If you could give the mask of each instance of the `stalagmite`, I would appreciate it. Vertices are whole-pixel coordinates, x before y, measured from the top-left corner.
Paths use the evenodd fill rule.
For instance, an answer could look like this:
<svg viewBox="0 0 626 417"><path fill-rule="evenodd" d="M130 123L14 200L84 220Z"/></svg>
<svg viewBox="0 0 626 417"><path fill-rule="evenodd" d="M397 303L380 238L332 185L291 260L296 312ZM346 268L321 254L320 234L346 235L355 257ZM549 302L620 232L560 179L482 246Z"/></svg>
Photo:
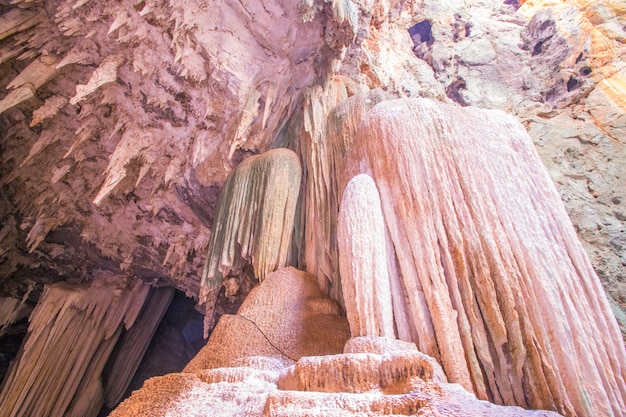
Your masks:
<svg viewBox="0 0 626 417"><path fill-rule="evenodd" d="M344 191L339 213L337 229L337 238L339 250L339 260L342 286L347 315L350 325L352 336L378 336L395 338L391 292L387 262L387 252L385 242L386 231L378 191L371 177L362 173L351 180Z"/></svg>
<svg viewBox="0 0 626 417"><path fill-rule="evenodd" d="M368 172L374 179L381 196L384 217L399 264L400 285L407 291L406 310L412 317L419 349L439 360L449 379L497 403L558 410L564 414L581 416L622 415L626 409L626 357L620 333L601 286L579 242L558 195L521 124L501 112L456 107L419 99L384 101L366 115L355 140L348 172Z"/></svg>
<svg viewBox="0 0 626 417"><path fill-rule="evenodd" d="M128 373L136 368L167 305L159 294L152 296L162 303L142 313L143 304L150 298L151 287L140 281L108 277L88 285L79 286L59 283L48 286L31 316L27 337L3 385L0 395L0 409L6 417L32 416L47 417L60 416L92 417L97 415L106 398L119 398L119 392L124 392L129 381ZM114 362L109 364L108 380L102 381L101 374L121 334L127 342L123 347L119 348Z"/></svg>
<svg viewBox="0 0 626 417"><path fill-rule="evenodd" d="M248 158L239 165L228 178L221 192L214 220L214 224L201 284L200 302L206 302L209 292L219 289L224 278L232 274L236 276L240 275L247 263L253 266L255 277L262 281L269 273L286 264L290 247L296 204L300 187L301 170L299 161L295 153L287 149L274 149L264 154Z"/></svg>
<svg viewBox="0 0 626 417"><path fill-rule="evenodd" d="M183 372L196 373L203 370L231 366L250 356L272 356L281 358L282 363L291 364L302 357L307 356L329 355L341 352L346 341L350 336L347 320L341 315L337 304L320 291L311 275L291 267L284 267L269 274L264 281L252 290L240 308L236 315L225 315L220 319L207 344L185 368Z"/></svg>
<svg viewBox="0 0 626 417"><path fill-rule="evenodd" d="M419 415L438 417L558 417L556 413L548 411L529 411L516 407L502 407L481 401L455 384L449 384L439 364L432 358L418 351L413 343L377 337L359 337L349 339L346 319L336 315L337 304L323 295L310 274L287 267L272 273L250 293L236 316L223 316L207 344L183 372L150 379L112 412L111 417L192 416L220 416L278 417Z"/></svg>

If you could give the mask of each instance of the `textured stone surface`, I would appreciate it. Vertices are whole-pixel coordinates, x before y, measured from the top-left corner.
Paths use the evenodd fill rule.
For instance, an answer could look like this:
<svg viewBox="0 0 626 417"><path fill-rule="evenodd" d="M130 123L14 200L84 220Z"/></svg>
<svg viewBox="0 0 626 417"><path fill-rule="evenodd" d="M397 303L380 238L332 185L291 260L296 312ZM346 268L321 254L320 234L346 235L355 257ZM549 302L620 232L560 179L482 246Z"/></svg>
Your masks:
<svg viewBox="0 0 626 417"><path fill-rule="evenodd" d="M240 359L227 368L197 369L190 373L173 374L148 380L145 385L111 413L111 417L132 417L170 415L211 416L351 416L420 415L448 417L481 416L532 416L555 417L559 414L547 411L529 411L516 407L504 407L480 401L457 385L446 383L442 370L433 359L417 351L414 344L375 337L351 338L344 349L354 351L346 354L302 357L293 367L278 358L254 356Z"/></svg>
<svg viewBox="0 0 626 417"><path fill-rule="evenodd" d="M162 293L171 298L171 291L151 293L151 287L141 282L117 278L111 278L90 286L75 287L60 283L47 287L42 299L31 316L28 334L21 349L4 382L0 396L0 408L5 416L77 416L96 415L105 402L117 403L127 386L168 303L153 305L151 310L142 311L145 301L150 298L163 300ZM103 370L122 334L122 340L117 348L117 353L125 352L129 354L116 355L108 365L107 379L103 380Z"/></svg>
<svg viewBox="0 0 626 417"><path fill-rule="evenodd" d="M362 174L352 178L344 190L338 218L337 233L341 279L344 300L352 336L378 336L395 338L391 289L387 263L386 232L379 195L374 182L368 175Z"/></svg>
<svg viewBox="0 0 626 417"><path fill-rule="evenodd" d="M105 274L130 276L158 286L172 285L197 298L219 192L229 173L246 158L274 147L288 146L300 156L303 170L301 208L296 221L294 264L314 275L324 291L342 304L336 221L343 189L350 178L340 178L345 156L363 114L386 96L429 97L458 104L503 109L517 116L531 135L581 239L626 331L626 241L624 124L626 17L623 0L464 0L387 0L227 1L108 2L103 0L17 0L0 5L0 296L22 301L26 311L35 305L45 285L61 280L76 285ZM401 338L418 340L408 303L395 303L394 318ZM216 312L237 295L239 301L253 279L240 281L228 276ZM398 269L395 253L387 258L392 292L404 300L403 288L397 286ZM209 322L213 317L212 307L205 308Z"/></svg>
<svg viewBox="0 0 626 417"><path fill-rule="evenodd" d="M218 323L207 344L187 366L184 372L196 372L200 370L228 366L234 361L250 356L266 356L275 355L294 361L303 356L323 355L341 352L344 344L350 335L347 320L339 314L339 310L336 304L320 291L313 276L290 267L285 267L268 275L262 283L251 291L236 315L224 315Z"/></svg>
<svg viewBox="0 0 626 417"><path fill-rule="evenodd" d="M620 333L601 286L567 216L557 192L540 161L530 139L519 122L501 112L454 107L420 99L381 102L365 116L355 140L350 165L371 174L380 192L384 217L398 262L398 276L403 293L392 295L406 304L403 314L409 314L407 322L413 329L397 329L400 334L416 333L417 348L439 360L449 379L497 403L514 404L535 408L553 408L570 415L620 415L624 410L626 367L626 357Z"/></svg>
<svg viewBox="0 0 626 417"><path fill-rule="evenodd" d="M18 299L27 291L19 271L33 267L30 276L39 284L56 280L87 280L95 268L123 272L154 282L171 284L191 295L197 295L218 192L230 170L247 156L267 150L298 104L301 89L325 80L355 36L356 10L351 1L302 3L275 1L223 2L219 1L126 2L54 0L0 4L0 98L2 147L0 177L4 195L0 210L1 279L16 289Z"/></svg>
<svg viewBox="0 0 626 417"><path fill-rule="evenodd" d="M623 3L619 0L597 2L549 0L506 2L500 0L444 1L316 1L286 5L276 1L228 3L207 0L193 5L178 1L112 5L104 1L22 1L0 8L0 87L8 89L1 96L2 167L0 176L5 198L1 201L0 274L8 293L19 300L30 288L23 271L37 284L30 301L35 301L45 282L88 279L95 268L130 273L151 282L172 284L191 295L197 295L218 192L231 168L251 154L265 151L284 135L283 127L304 107L311 134L301 136L304 166L305 176L325 177L330 146L314 145L325 133L325 116L339 100L360 90L382 88L393 95L434 97L477 106L502 108L526 120L550 124L554 109L564 116L554 137L532 136L536 143L560 140L570 124L583 119L598 125L604 142L622 143L624 134L623 76L626 39ZM623 171L612 164L625 158L622 147L607 149L590 146L584 157L604 175L608 192L580 194L578 182L597 183L596 174L574 167L575 183L561 182L559 188L575 224L584 224L590 214L601 231L579 230L594 265L617 306L624 304L624 267L619 242L624 232L623 210L612 201L626 200L622 185ZM338 269L335 253L324 253L332 242L334 224L302 229L307 244L300 248L301 265L341 297L332 277ZM306 213L333 218L339 200L321 186L328 178L303 179ZM335 69L351 83L348 94L331 98L305 92L307 86L321 87ZM559 145L541 148L542 161L563 167L551 172L555 181L571 164ZM426 21L430 26L429 40L415 45L407 30Z"/></svg>
<svg viewBox="0 0 626 417"><path fill-rule="evenodd" d="M613 301L624 332L626 332L625 300L626 276L622 251L617 244L626 232L622 207L612 201L625 201L624 140L624 58L626 54L626 15L622 1L537 0L520 2L472 1L468 3L425 0L412 10L412 23L428 20L432 25L432 43L424 46L418 56L427 63L450 99L460 104L502 109L512 113L524 122L558 189L596 270ZM589 141L588 131L593 131Z"/></svg>
<svg viewBox="0 0 626 417"><path fill-rule="evenodd" d="M233 297L238 291L244 270L247 266L255 278L261 281L271 272L286 265L290 252L296 206L300 189L301 175L300 161L295 153L287 149L274 149L263 154L250 157L240 164L227 179L221 192L214 220L212 233L201 283L200 303L214 304L221 288L224 284L226 297ZM211 328L210 319L205 328ZM207 310L211 311L214 305L209 305Z"/></svg>

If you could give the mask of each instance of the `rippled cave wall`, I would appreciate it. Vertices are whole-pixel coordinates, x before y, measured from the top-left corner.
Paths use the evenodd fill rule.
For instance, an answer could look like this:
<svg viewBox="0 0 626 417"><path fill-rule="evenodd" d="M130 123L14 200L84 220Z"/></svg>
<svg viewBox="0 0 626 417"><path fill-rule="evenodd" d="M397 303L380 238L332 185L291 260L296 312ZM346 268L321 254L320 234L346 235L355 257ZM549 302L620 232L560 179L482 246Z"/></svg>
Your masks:
<svg viewBox="0 0 626 417"><path fill-rule="evenodd" d="M345 98L379 88L375 101L395 97L426 97L456 105L500 109L514 115L525 127L557 188L589 257L607 293L622 330L626 335L626 98L626 6L623 1L547 0L508 1L492 0L398 0L202 1L0 0L0 340L8 346L21 340L27 318L47 288L56 283L88 292L105 282L116 297L128 291L145 301L144 287L173 287L197 301L220 191L228 175L244 160L275 147L291 147L300 157L304 169L294 242L308 242L293 248L287 262L315 274L322 289L341 302L341 288L334 287L332 277L339 269L333 244L340 196L331 194L325 206L307 207L319 194L314 179L335 171L326 161L337 156L320 145L329 111ZM256 281L248 264L243 266L230 283L197 309L211 319L236 308ZM121 309L119 327L106 332L129 332L135 312ZM344 89L321 88L339 79ZM1 357L10 357L13 347L2 348Z"/></svg>

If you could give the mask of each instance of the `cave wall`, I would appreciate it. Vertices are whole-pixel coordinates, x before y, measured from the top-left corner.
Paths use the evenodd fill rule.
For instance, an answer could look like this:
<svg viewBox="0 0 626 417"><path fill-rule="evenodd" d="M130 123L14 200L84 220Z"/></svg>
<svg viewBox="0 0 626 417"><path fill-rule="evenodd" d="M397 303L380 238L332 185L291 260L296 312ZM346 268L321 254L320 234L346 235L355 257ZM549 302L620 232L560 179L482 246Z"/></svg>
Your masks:
<svg viewBox="0 0 626 417"><path fill-rule="evenodd" d="M289 147L301 158L302 178L290 263L314 275L321 289L345 307L340 280L336 228L343 185L337 175L358 125L344 126L379 102L394 97L427 97L456 105L503 109L512 114L526 127L557 189L625 332L625 282L624 142L626 138L626 63L626 11L622 1L542 0L514 2L490 0L444 1L304 0L287 4L278 0L229 2L132 1L122 2L53 0L0 2L0 296L14 300L9 304L30 310L48 285L61 281L76 286L109 275L137 279L154 286L174 286L190 296L198 298L220 192L228 175L244 160L275 147ZM362 94L362 102L355 107L339 104ZM212 318L214 305L210 302L198 308Z"/></svg>
<svg viewBox="0 0 626 417"><path fill-rule="evenodd" d="M2 3L0 71L2 144L1 273L4 293L20 299L32 286L31 301L35 301L44 284L60 280L78 282L99 269L136 276L153 283L173 285L193 296L197 293L218 193L229 171L243 159L281 142L282 128L307 100L303 88L324 82L335 71L354 81L352 88L381 88L396 96L423 96L512 112L525 124L552 176L606 289L617 304L624 304L623 240L624 222L623 156L624 14L620 1L527 1L520 5L496 1L308 2L286 5L276 1L231 3L126 2L114 5L99 1L59 1ZM416 45L407 29L428 20L431 34ZM302 254L308 265L326 262L316 255ZM337 270L337 265L319 265L323 276ZM313 137L325 130L312 125Z"/></svg>

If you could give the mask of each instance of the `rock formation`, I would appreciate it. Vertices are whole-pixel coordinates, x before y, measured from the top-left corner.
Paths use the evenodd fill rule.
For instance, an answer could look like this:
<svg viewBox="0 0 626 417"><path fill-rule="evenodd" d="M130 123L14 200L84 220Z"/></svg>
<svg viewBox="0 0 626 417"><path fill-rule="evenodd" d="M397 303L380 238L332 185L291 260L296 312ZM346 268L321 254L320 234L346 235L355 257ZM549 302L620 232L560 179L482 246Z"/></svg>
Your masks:
<svg viewBox="0 0 626 417"><path fill-rule="evenodd" d="M225 277L232 276L231 280L237 280L246 266L250 266L260 282L271 272L286 265L290 251L296 205L300 187L301 175L300 161L295 153L286 149L275 149L263 154L250 157L237 166L225 183L217 206L207 258L201 283L200 303L206 303L208 298L214 304ZM236 292L240 285L232 283L236 287L226 293ZM206 327L212 327L210 321Z"/></svg>
<svg viewBox="0 0 626 417"><path fill-rule="evenodd" d="M394 302L405 305L394 314L402 316L397 325L399 338L414 341L421 351L438 359L450 380L496 403L543 409L555 408L566 415L619 415L626 407L626 358L620 334L602 289L575 234L555 187L545 172L530 139L518 121L499 112L437 104L425 99L383 101L366 114L354 141L348 171L360 170L371 175L380 191L384 225L371 220L359 230L354 228L340 255L353 265L386 263L387 254L351 259L355 244L377 235L384 244L385 227L391 236L390 252L397 258L397 270L390 269L387 279L399 281L391 287L402 289L392 295ZM363 203L353 199L350 182L344 194L345 210L349 212ZM366 302L369 293L365 290L355 303ZM593 335L604 334L600 341ZM380 272L375 279L385 279Z"/></svg>
<svg viewBox="0 0 626 417"><path fill-rule="evenodd" d="M70 294L89 294L101 287L92 302L126 314L114 301L125 294L109 287L175 288L196 300L208 332L222 314L213 337L225 346L238 339L241 358L249 357L248 348L263 348L262 355L272 355L310 314L320 321L300 336L306 340L339 313L347 315L353 334L382 334L410 341L440 364L447 378L482 398L503 404L553 409L569 415L624 415L624 345L610 312L611 308L626 336L626 190L623 179L626 175L626 9L622 0L331 0L195 1L16 0L0 4L0 371L10 355L2 347L19 341L31 321L29 334L4 385L0 409L43 411L52 407L45 395L18 398L22 381L37 381L46 366L31 355L48 330L60 338L55 351L77 352L60 347L104 327L98 317L77 321L60 337L65 318L43 326L53 308L49 297L63 288ZM353 413L454 413L474 400L438 381L410 378L400 383L397 402L385 396L397 386L376 377L388 353L357 350L339 358L302 360L328 377L345 360L347 375L362 375L369 390L352 403L351 394L276 390L289 358L241 359L247 380L233 390L213 381L242 379L238 370L193 370L229 399L235 414L248 404L276 415L339 414L338 403L354 404ZM121 397L172 289L136 296L141 313L127 331L111 322L113 337L95 336L96 351L87 354L60 398L58 411L95 416L102 401L111 406ZM337 303L313 302L292 324L263 338L273 326L257 329L243 316L234 314L251 287L285 264L309 273L318 285L293 292L320 301L325 294ZM160 379L181 411L207 383L183 373ZM343 318L330 352L318 352L313 341L296 359L339 353L349 329ZM439 385L426 400L410 387ZM215 350L219 363L198 366L227 366L229 352ZM303 379L298 387L313 383L333 387L334 381ZM479 112L476 108L505 110L521 123L496 112ZM271 319L282 324L289 304ZM69 358L49 375L63 375ZM517 409L493 408L495 413L525 413ZM234 392L255 399L238 403ZM547 175L523 130L531 137ZM255 292L275 301L261 286ZM435 101L393 101L421 97Z"/></svg>
<svg viewBox="0 0 626 417"><path fill-rule="evenodd" d="M395 339L392 302L392 295L387 262L386 231L378 191L371 177L361 173L350 180L344 191L337 226L338 230L337 237L339 249L339 261L342 287L352 336L379 336Z"/></svg>
<svg viewBox="0 0 626 417"><path fill-rule="evenodd" d="M236 315L222 317L212 334L213 343L209 343L187 366L184 371L189 372L198 372L202 370L225 366L249 356L278 356L284 361L294 361L303 356L323 355L341 352L343 345L350 335L346 319L340 315L340 311L335 302L327 298L316 285L314 276L288 266L270 274L266 278L268 284L255 287L243 303Z"/></svg>
<svg viewBox="0 0 626 417"><path fill-rule="evenodd" d="M140 281L130 281L112 277L102 278L90 285L76 286L59 283L47 287L31 317L28 334L17 360L5 379L0 396L3 415L14 417L23 416L75 416L96 415L105 402L111 406L118 403L128 384L173 294L171 289L157 290ZM147 303L151 308L145 309L143 304L151 298L156 298L153 303Z"/></svg>
<svg viewBox="0 0 626 417"><path fill-rule="evenodd" d="M113 412L110 417L134 417L163 415L212 416L329 416L378 415L485 416L559 416L550 411L527 411L517 407L500 407L477 399L459 387L448 383L437 361L417 351L414 344L384 338L368 337L347 338L345 318L334 316L335 326L318 323L320 317L334 317L329 307L335 304L327 298L322 298L313 278L308 274L289 268L272 273L249 296L237 315L237 320L222 318L202 352L183 372L151 379ZM275 346L254 342L260 337L283 337ZM317 329L298 333L297 324ZM325 356L302 356L315 352Z"/></svg>

